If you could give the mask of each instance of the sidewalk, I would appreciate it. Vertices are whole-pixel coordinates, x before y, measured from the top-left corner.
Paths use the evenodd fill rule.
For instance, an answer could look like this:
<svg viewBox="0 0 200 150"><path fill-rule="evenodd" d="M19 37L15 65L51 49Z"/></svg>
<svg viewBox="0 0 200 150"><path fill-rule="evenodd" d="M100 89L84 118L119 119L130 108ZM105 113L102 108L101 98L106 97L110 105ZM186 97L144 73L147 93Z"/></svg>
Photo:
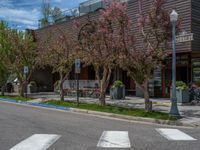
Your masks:
<svg viewBox="0 0 200 150"><path fill-rule="evenodd" d="M199 106L185 105L178 103L178 108L180 113L183 118L180 121L180 122L190 124L194 126L200 126L200 104ZM129 108L144 108L144 99L139 97L126 97L126 99L124 100L110 100L109 96L107 96L106 99L106 103ZM153 110L169 113L171 104L170 101L170 99L162 99L164 98L159 99L155 98L150 100L153 102ZM53 100L57 100L59 99L59 95L52 92L47 92L49 93L40 93L30 94L29 96L37 99L31 101L29 102L35 103L39 103L43 101ZM98 103L98 99L92 98L86 98L80 97L79 100L80 102L91 103ZM72 101L76 102L76 97L69 97L65 96L65 100Z"/></svg>

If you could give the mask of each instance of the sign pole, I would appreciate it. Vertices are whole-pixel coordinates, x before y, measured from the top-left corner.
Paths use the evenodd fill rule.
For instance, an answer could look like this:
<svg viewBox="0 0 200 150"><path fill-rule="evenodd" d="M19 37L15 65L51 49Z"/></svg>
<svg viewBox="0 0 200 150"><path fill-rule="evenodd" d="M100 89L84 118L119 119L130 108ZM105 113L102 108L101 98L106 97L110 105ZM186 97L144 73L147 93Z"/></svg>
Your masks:
<svg viewBox="0 0 200 150"><path fill-rule="evenodd" d="M79 105L79 80L80 68L81 64L80 59L75 59L75 70L76 78L77 82L76 80L77 86L76 88L77 92L77 105Z"/></svg>
<svg viewBox="0 0 200 150"><path fill-rule="evenodd" d="M79 105L79 74L78 73L76 74L77 80L77 105Z"/></svg>
<svg viewBox="0 0 200 150"><path fill-rule="evenodd" d="M28 66L24 66L24 70L25 80L25 96L27 101L27 91L28 93L27 86L28 86L27 79L27 75L29 71L29 70ZM24 88L24 87L23 86L23 88Z"/></svg>
<svg viewBox="0 0 200 150"><path fill-rule="evenodd" d="M25 74L26 86L25 84L26 88L26 93L25 97L26 95L26 101L27 99L27 91L28 93L27 84L28 86L27 81L27 73Z"/></svg>

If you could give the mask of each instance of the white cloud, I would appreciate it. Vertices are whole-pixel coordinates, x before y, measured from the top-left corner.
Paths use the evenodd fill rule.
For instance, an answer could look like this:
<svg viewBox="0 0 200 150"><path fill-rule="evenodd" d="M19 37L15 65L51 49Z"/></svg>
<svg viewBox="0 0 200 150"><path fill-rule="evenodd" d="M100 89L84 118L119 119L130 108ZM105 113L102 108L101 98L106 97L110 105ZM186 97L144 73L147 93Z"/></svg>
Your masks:
<svg viewBox="0 0 200 150"><path fill-rule="evenodd" d="M32 26L36 26L38 21L38 19L40 16L40 12L36 9L29 10L21 9L15 9L4 7L0 9L0 18L9 22L9 21L14 22L17 24L22 24Z"/></svg>
<svg viewBox="0 0 200 150"><path fill-rule="evenodd" d="M42 15L41 14L41 8L42 0L0 0L0 20L4 20L8 22L13 27L17 28L21 30L22 29L30 28L35 29L38 27L38 20L41 19ZM88 0L50 0L51 6L51 7L55 7L56 6L62 9L62 10L66 10L72 8L77 7L80 2L86 1Z"/></svg>

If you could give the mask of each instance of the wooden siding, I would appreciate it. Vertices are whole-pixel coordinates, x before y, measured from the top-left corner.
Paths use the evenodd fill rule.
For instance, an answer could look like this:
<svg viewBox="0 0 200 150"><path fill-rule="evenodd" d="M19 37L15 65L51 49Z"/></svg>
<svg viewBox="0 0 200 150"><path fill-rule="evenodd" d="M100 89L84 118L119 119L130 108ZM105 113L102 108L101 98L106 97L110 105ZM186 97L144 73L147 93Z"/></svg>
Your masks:
<svg viewBox="0 0 200 150"><path fill-rule="evenodd" d="M174 9L179 13L179 17L181 17L183 21L182 22L181 30L184 31L191 32L191 0L166 0L165 8L168 9L170 15L172 9ZM140 34L136 24L137 24L137 14L139 14L138 0L129 0L128 5L128 14L133 24L134 33L135 33L138 35ZM186 52L191 51L191 42L187 42L185 43L177 44L177 52ZM144 12L148 12L154 0L143 0L143 10ZM137 36L137 46L141 46L141 38L140 36Z"/></svg>
<svg viewBox="0 0 200 150"><path fill-rule="evenodd" d="M188 32L189 34L191 31L191 0L167 0L166 7L167 8L168 8L170 14L172 10L175 9L179 15L179 16L182 20L181 30L184 31ZM183 43L177 43L177 53L182 52L187 52L192 51L191 46L191 42L187 42Z"/></svg>
<svg viewBox="0 0 200 150"><path fill-rule="evenodd" d="M166 7L169 11L169 15L172 10L172 9L176 9L183 21L182 24L182 30L185 31L189 32L193 32L195 36L195 41L192 42L195 49L199 46L200 46L200 42L199 45L196 41L199 37L200 39L200 33L197 39L197 33L195 32L200 32L200 30L197 29L200 28L200 27L196 26L192 28L191 22L191 0L166 0L165 8ZM69 21L67 21L57 24L46 27L36 30L35 31L35 37L38 44L42 44L44 42L45 36L46 38L49 33L55 37L58 35L58 31L56 31L56 27L62 30L67 30L71 32L71 36L76 37L78 32L80 31L73 29L73 24L74 20L83 23L87 21L88 15L87 15L77 18L75 18ZM128 14L132 22L133 23L132 28L135 34L136 34L137 40L136 46L142 46L141 39L139 31L137 27L137 14L139 13L138 0L129 0L128 3ZM191 47L191 42L185 42L187 43L177 44L177 53L182 52L188 52L192 50ZM153 1L154 0L143 0L143 8L144 12L148 11ZM100 16L98 10L97 12L93 12L89 14L90 19L96 19ZM196 2L192 6L195 5L199 4L197 7L199 8L200 6L199 2L197 2L199 0L192 0ZM199 15L196 16L200 17L200 12ZM194 17L192 18L196 18L198 17ZM193 29L193 31L190 30Z"/></svg>
<svg viewBox="0 0 200 150"><path fill-rule="evenodd" d="M53 36L54 37L50 39L53 39L57 37L58 37L60 31L66 31L69 33L72 38L76 38L77 39L79 31L79 30L74 27L74 22L81 22L79 23L84 24L84 22L87 22L88 18L88 17L93 20L99 17L99 12L97 11L98 12L94 12L87 15L82 16L78 18L71 19L70 21L67 21L52 25L42 28L35 30L35 34L34 34L36 41L38 45L42 45L46 40L48 38ZM64 33L66 32L62 32Z"/></svg>
<svg viewBox="0 0 200 150"><path fill-rule="evenodd" d="M200 0L192 0L192 31L194 34L194 41L192 41L192 50L195 51L199 51L200 53Z"/></svg>

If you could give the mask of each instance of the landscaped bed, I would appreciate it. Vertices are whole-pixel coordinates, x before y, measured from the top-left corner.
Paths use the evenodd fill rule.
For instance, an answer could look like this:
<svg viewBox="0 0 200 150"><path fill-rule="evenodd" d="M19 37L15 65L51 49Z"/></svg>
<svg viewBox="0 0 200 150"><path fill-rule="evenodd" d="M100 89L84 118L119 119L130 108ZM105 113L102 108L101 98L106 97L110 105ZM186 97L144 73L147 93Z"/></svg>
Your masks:
<svg viewBox="0 0 200 150"><path fill-rule="evenodd" d="M146 110L140 109L136 109L124 108L116 106L111 105L101 106L97 104L94 104L80 103L78 106L75 102L50 100L51 101L42 102L42 104L46 104L50 105L59 106L70 107L74 108L90 110L95 111L111 113L123 115L133 116L140 117L151 118L155 119L170 120L175 120L175 118L171 118L169 115L169 114L161 112L156 111L148 112L144 111Z"/></svg>
<svg viewBox="0 0 200 150"><path fill-rule="evenodd" d="M3 98L11 100L22 101L27 101L35 99L33 98L28 97L26 98L27 97L17 96L0 96L0 98Z"/></svg>

